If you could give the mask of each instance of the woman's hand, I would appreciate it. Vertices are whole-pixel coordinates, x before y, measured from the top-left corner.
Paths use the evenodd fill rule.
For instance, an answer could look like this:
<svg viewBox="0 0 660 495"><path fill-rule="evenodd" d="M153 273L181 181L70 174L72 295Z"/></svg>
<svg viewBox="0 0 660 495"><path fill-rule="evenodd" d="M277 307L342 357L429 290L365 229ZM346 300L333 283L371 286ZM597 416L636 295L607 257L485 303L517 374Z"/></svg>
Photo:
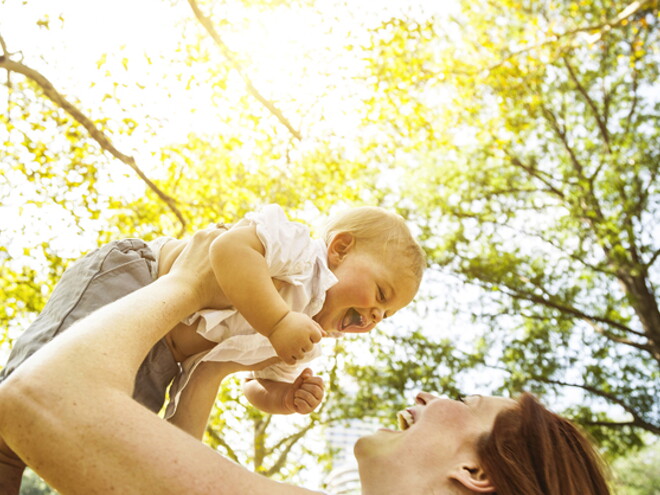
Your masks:
<svg viewBox="0 0 660 495"><path fill-rule="evenodd" d="M185 247L175 260L167 276L176 277L178 283L188 287L194 292L197 309L219 307L222 293L212 270L209 257L209 250L212 243L216 238L227 230L224 228L208 228L196 232L187 243Z"/></svg>

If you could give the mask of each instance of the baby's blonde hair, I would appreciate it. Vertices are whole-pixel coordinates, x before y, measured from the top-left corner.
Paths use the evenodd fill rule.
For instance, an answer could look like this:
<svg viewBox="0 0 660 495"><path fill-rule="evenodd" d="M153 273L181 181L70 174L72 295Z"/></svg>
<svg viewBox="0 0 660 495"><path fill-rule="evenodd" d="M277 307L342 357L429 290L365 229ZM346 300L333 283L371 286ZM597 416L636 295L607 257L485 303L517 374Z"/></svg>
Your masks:
<svg viewBox="0 0 660 495"><path fill-rule="evenodd" d="M361 206L347 209L330 217L325 226L323 233L323 238L327 246L338 233L350 233L356 241L356 245L373 250L380 255L390 254L389 258L403 264L407 261L407 267L419 284L426 265L425 254L414 238L403 218L399 215L379 207L369 206Z"/></svg>

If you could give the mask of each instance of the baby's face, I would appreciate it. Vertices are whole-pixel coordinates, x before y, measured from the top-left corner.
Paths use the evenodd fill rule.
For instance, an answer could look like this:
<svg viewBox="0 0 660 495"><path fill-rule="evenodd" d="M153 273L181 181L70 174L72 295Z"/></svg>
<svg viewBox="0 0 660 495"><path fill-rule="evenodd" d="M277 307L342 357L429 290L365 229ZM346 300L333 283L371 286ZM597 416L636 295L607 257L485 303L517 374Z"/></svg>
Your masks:
<svg viewBox="0 0 660 495"><path fill-rule="evenodd" d="M417 290L418 284L412 275L401 270L397 263L387 263L389 257L377 255L366 250L352 249L338 262L334 263L329 259L329 266L339 281L327 291L325 301L321 310L314 318L332 337L345 333L363 333L368 332L383 319L388 317L411 302Z"/></svg>

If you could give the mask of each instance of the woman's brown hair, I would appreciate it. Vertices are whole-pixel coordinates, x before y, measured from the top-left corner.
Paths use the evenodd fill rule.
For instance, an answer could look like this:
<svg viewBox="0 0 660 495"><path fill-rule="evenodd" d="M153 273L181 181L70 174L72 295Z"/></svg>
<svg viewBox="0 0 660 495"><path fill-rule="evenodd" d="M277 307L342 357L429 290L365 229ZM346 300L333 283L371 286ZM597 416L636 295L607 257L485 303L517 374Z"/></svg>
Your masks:
<svg viewBox="0 0 660 495"><path fill-rule="evenodd" d="M518 400L518 406L501 412L496 418L492 431L481 439L477 452L484 468L499 495L606 495L610 493L604 474L604 465L588 439L568 420L548 410L531 394L525 392Z"/></svg>

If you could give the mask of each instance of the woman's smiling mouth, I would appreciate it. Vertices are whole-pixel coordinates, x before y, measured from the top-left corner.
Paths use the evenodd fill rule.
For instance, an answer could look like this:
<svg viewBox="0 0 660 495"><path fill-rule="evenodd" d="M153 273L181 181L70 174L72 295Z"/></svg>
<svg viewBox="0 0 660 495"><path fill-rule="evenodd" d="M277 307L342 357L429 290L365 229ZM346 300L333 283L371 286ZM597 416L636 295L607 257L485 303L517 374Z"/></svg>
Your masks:
<svg viewBox="0 0 660 495"><path fill-rule="evenodd" d="M400 411L397 415L398 423L400 430L405 430L409 428L414 424L414 416L411 410L407 409L408 410Z"/></svg>

